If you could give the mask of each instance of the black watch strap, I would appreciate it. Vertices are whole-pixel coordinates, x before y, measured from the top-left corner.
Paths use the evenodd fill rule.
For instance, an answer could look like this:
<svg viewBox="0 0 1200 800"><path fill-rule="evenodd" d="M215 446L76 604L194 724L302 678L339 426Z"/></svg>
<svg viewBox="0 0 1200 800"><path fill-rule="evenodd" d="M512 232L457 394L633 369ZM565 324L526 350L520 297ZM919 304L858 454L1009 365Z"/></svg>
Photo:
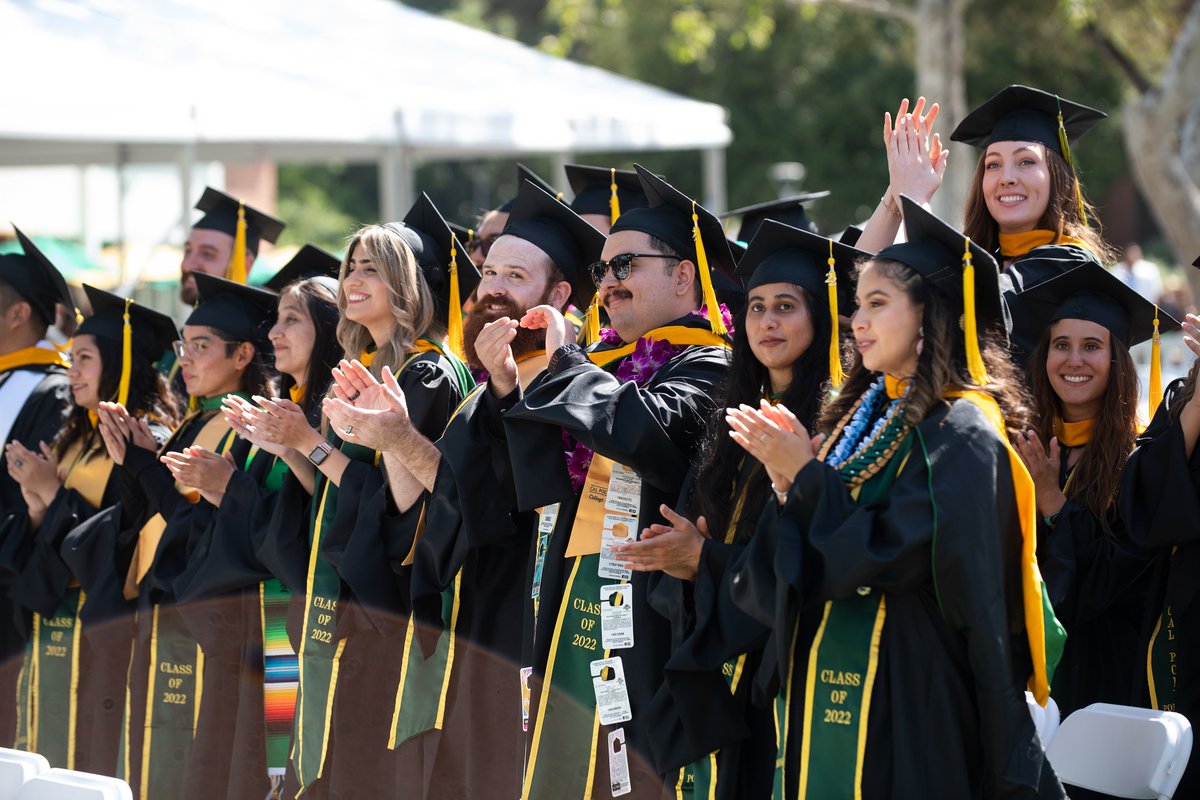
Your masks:
<svg viewBox="0 0 1200 800"><path fill-rule="evenodd" d="M583 352L584 348L576 343L567 343L556 349L552 355L548 364L548 371L552 374L556 374L559 362L566 355L573 352Z"/></svg>

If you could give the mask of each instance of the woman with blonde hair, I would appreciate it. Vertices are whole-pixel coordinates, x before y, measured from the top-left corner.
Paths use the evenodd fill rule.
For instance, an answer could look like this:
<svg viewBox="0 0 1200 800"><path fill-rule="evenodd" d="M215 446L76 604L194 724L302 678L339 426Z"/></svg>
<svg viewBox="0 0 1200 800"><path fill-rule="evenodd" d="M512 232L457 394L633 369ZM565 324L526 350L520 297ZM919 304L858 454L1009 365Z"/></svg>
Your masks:
<svg viewBox="0 0 1200 800"><path fill-rule="evenodd" d="M389 511L389 496L420 493L423 486L387 441L368 441L350 425L323 424L324 434L313 429L295 404L256 397L258 407L242 406L242 418L249 434L267 444L288 446L306 455L317 469L308 524L301 530L273 523L258 553L268 564L304 557L305 602L299 651L300 673L290 787L306 793L320 778L331 794L359 795L395 789L398 763L387 751L394 688L398 684L406 620L402 589L390 565L400 564L408 553L403 543L389 545L382 534L382 520ZM461 402L470 373L448 346L435 295L450 294L450 278L464 270L467 255L453 245L449 229L424 195L403 222L364 226L351 238L339 276L337 337L348 357L334 371L336 377L360 369L373 378L359 402L379 411L386 409L389 396L402 398L411 428L428 439L438 439L453 409Z"/></svg>

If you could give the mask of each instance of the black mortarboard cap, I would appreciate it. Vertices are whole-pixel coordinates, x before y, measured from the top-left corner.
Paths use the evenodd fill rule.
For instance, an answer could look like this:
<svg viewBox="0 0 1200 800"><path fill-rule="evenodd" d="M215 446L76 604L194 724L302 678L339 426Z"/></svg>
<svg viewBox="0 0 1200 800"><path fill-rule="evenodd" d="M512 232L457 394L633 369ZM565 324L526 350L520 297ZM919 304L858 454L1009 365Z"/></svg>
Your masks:
<svg viewBox="0 0 1200 800"><path fill-rule="evenodd" d="M292 283L300 280L324 276L337 280L340 270L340 259L312 244L305 244L279 271L264 284L264 288L279 292Z"/></svg>
<svg viewBox="0 0 1200 800"><path fill-rule="evenodd" d="M207 186L195 208L206 213L192 227L196 229L211 229L236 237L239 200L223 192ZM274 243L286 226L285 222L245 204L246 240L247 249L252 253L257 254L261 239Z"/></svg>
<svg viewBox="0 0 1200 800"><path fill-rule="evenodd" d="M173 318L146 306L134 302L129 305L131 344L135 352L143 354L155 361L180 337ZM79 324L75 335L91 335L109 340L118 344L123 343L124 316L126 305L126 299L112 293L84 283L83 288L93 312Z"/></svg>
<svg viewBox="0 0 1200 800"><path fill-rule="evenodd" d="M512 235L529 241L547 254L572 285L572 301L578 308L586 308L591 302L596 289L588 270L589 265L600 259L606 237L583 219L568 206L532 182L525 180L520 189L503 235Z"/></svg>
<svg viewBox="0 0 1200 800"><path fill-rule="evenodd" d="M847 246L855 246L861 237L864 231L864 226L857 224L851 224L844 229L838 238L838 241Z"/></svg>
<svg viewBox="0 0 1200 800"><path fill-rule="evenodd" d="M544 180L524 164L517 163L517 183L518 193L498 207L498 211L510 213L520 193L521 188L526 180L532 182L545 192L556 198L561 199L561 193Z"/></svg>
<svg viewBox="0 0 1200 800"><path fill-rule="evenodd" d="M786 282L800 285L815 295L823 306L828 304L827 276L829 269L828 260L832 251L837 279L839 313L846 315L854 306L854 275L855 265L859 259L871 257L868 253L813 233L768 219L762 224L739 264L737 273L745 282L747 292L765 283Z"/></svg>
<svg viewBox="0 0 1200 800"><path fill-rule="evenodd" d="M813 233L818 233L817 227L806 212L804 204L830 195L830 191L817 191L792 196L731 210L721 215L723 219L739 217L741 220L738 232L733 238L748 243L755 235L762 223L769 219Z"/></svg>
<svg viewBox="0 0 1200 800"><path fill-rule="evenodd" d="M1038 336L1053 323L1065 319L1078 319L1097 323L1108 329L1116 339L1131 347L1152 338L1157 310L1160 334L1179 328L1181 324L1098 264L1093 263L1084 265L1038 285L1020 295L1021 302L1029 317L1037 320Z"/></svg>
<svg viewBox="0 0 1200 800"><path fill-rule="evenodd" d="M415 234L418 241L412 243L410 234L405 236L416 256L427 283L441 310L447 309L451 292L450 269L452 229L427 194L423 192L404 217L402 224ZM480 281L480 274L466 252L466 240L458 239L455 248L455 263L458 275L460 298L464 300L474 291Z"/></svg>
<svg viewBox="0 0 1200 800"><path fill-rule="evenodd" d="M36 245L19 229L12 225L23 250L23 254L12 253L0 255L0 279L12 286L30 305L47 325L55 323L55 305L60 303L69 308L74 306L66 282L61 273Z"/></svg>
<svg viewBox="0 0 1200 800"><path fill-rule="evenodd" d="M276 313L278 298L275 293L261 288L241 284L212 275L196 272L195 276L197 287L198 303L186 320L185 325L208 326L224 332L238 341L250 341L260 346L267 344L267 332Z"/></svg>
<svg viewBox="0 0 1200 800"><path fill-rule="evenodd" d="M648 201L635 171L619 170L591 165L566 164L565 171L574 196L570 204L577 214L611 215L612 186L615 177L618 204L621 213L634 208L648 206Z"/></svg>
<svg viewBox="0 0 1200 800"><path fill-rule="evenodd" d="M1058 116L1061 111L1068 142L1074 142L1098 122L1107 116L1104 112L1059 97L1041 90L1021 85L1010 85L996 94L970 113L960 122L951 135L951 140L965 143L982 150L996 141L1031 141L1043 144L1066 158L1059 140Z"/></svg>
<svg viewBox="0 0 1200 800"><path fill-rule="evenodd" d="M735 264L735 271L736 266L740 264L741 260L746 254L748 247L747 243L727 237L725 237Z"/></svg>
<svg viewBox="0 0 1200 800"><path fill-rule="evenodd" d="M635 230L655 236L665 242L683 258L695 262L697 255L692 232L693 228L692 216L693 200L644 167L634 164L649 202L649 207L633 209L621 215L610 231L610 235L625 230ZM694 204L709 266L732 276L736 268L723 228L718 218L699 204Z"/></svg>
<svg viewBox="0 0 1200 800"><path fill-rule="evenodd" d="M908 197L902 194L901 199L907 241L889 246L878 253L876 258L898 261L910 267L950 298L961 308L964 300L963 259L966 236ZM974 289L976 313L979 329L982 331L1003 320L1003 309L998 280L998 266L994 258L975 242L970 242L970 249L975 274Z"/></svg>

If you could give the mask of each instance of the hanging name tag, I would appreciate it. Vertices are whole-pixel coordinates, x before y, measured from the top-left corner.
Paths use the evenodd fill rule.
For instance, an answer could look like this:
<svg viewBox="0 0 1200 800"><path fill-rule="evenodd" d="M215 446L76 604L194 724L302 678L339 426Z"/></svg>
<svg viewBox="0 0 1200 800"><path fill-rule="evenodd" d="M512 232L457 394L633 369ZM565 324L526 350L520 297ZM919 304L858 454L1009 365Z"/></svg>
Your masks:
<svg viewBox="0 0 1200 800"><path fill-rule="evenodd" d="M530 680L532 672L532 667L523 667L520 669L521 703L522 730L528 733L531 699Z"/></svg>
<svg viewBox="0 0 1200 800"><path fill-rule="evenodd" d="M561 504L555 503L540 508L534 572L531 593L531 599L536 600L540 599L540 590L544 566L549 539L554 529Z"/></svg>
<svg viewBox="0 0 1200 800"><path fill-rule="evenodd" d="M636 519L640 509L640 498L642 481L636 472L622 464L613 462L605 503L606 510L632 516Z"/></svg>
<svg viewBox="0 0 1200 800"><path fill-rule="evenodd" d="M628 757L625 745L625 734L623 728L618 728L608 733L608 757L610 777L610 786L612 797L622 796L631 792L631 784Z"/></svg>
<svg viewBox="0 0 1200 800"><path fill-rule="evenodd" d="M592 661L590 667L600 723L604 725L617 724L630 721L632 716L621 656Z"/></svg>
<svg viewBox="0 0 1200 800"><path fill-rule="evenodd" d="M605 650L624 649L634 647L632 588L630 584L600 586L602 645Z"/></svg>
<svg viewBox="0 0 1200 800"><path fill-rule="evenodd" d="M602 531L600 555L598 566L598 573L600 577L612 580L627 581L632 577L632 571L617 559L612 549L615 546L623 545L637 540L636 528L631 527L631 523L636 524L636 518L631 518L621 515L606 514L604 518L604 527Z"/></svg>

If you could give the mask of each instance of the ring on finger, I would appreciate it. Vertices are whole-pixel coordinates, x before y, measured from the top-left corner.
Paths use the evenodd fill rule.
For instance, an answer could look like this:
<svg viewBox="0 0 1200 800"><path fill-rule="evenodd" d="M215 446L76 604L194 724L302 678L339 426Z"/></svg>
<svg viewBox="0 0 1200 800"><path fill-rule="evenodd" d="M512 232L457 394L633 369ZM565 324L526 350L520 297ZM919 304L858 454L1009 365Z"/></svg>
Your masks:
<svg viewBox="0 0 1200 800"><path fill-rule="evenodd" d="M356 401L361 395L361 390L356 389L353 395L352 395L347 398L347 402L352 403Z"/></svg>

